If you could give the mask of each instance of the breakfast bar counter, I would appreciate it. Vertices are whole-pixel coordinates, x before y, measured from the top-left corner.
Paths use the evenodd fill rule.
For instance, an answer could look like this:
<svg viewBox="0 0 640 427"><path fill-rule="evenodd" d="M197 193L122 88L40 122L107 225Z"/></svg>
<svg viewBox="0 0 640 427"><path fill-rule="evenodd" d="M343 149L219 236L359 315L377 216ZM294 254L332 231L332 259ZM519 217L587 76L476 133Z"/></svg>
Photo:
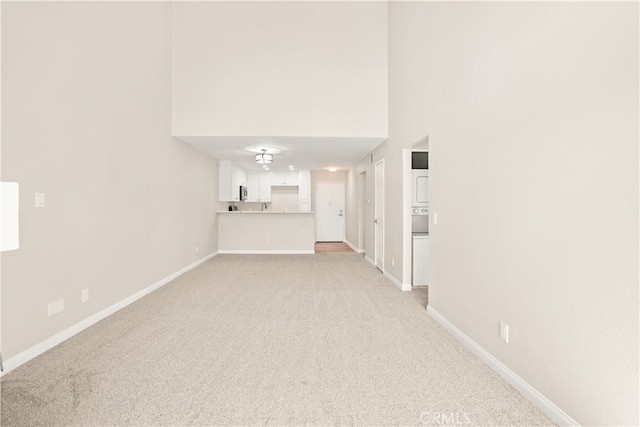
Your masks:
<svg viewBox="0 0 640 427"><path fill-rule="evenodd" d="M313 254L315 241L315 216L313 212L256 211L219 211L218 218L219 254Z"/></svg>

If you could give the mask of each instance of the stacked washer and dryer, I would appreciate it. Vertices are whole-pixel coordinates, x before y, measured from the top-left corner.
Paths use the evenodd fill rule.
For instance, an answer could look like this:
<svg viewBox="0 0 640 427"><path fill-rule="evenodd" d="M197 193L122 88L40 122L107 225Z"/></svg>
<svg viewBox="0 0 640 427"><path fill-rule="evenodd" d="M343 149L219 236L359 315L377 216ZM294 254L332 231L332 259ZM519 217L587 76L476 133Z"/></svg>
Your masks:
<svg viewBox="0 0 640 427"><path fill-rule="evenodd" d="M412 265L412 286L424 286L428 285L428 261L429 239L429 185L428 152L412 152Z"/></svg>

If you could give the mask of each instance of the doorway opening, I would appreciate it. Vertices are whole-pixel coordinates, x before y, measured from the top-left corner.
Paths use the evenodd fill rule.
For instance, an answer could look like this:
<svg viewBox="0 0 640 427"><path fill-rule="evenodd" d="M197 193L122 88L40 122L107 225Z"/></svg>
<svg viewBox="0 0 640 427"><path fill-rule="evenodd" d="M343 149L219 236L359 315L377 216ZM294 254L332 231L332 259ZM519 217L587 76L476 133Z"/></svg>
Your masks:
<svg viewBox="0 0 640 427"><path fill-rule="evenodd" d="M403 256L403 288L406 283L407 289L415 291L413 296L423 305L428 305L429 279L429 226L430 222L429 207L429 165L430 161L429 154L430 149L428 134L414 143L411 148L403 149L403 253L407 255Z"/></svg>

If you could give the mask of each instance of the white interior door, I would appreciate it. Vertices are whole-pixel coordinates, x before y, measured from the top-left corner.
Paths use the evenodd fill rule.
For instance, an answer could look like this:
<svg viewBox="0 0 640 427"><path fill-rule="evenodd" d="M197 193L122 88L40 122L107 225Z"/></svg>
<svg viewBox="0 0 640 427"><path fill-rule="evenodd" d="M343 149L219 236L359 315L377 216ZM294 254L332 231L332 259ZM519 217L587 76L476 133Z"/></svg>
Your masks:
<svg viewBox="0 0 640 427"><path fill-rule="evenodd" d="M344 182L316 182L316 241L321 242L344 242L345 212L345 186Z"/></svg>
<svg viewBox="0 0 640 427"><path fill-rule="evenodd" d="M375 266L382 271L384 271L384 179L384 159L375 164L375 208L374 223Z"/></svg>

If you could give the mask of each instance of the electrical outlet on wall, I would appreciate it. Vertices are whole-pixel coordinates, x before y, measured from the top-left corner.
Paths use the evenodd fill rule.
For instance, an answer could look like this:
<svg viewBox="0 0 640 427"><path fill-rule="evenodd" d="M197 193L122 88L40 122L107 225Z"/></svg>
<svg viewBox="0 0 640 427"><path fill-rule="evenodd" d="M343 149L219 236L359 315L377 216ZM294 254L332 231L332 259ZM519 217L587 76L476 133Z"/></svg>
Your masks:
<svg viewBox="0 0 640 427"><path fill-rule="evenodd" d="M89 290L87 289L85 289L81 291L82 297L82 303L86 303L89 299Z"/></svg>
<svg viewBox="0 0 640 427"><path fill-rule="evenodd" d="M63 311L64 311L64 299L60 299L55 301L48 304L48 316L50 317Z"/></svg>
<svg viewBox="0 0 640 427"><path fill-rule="evenodd" d="M392 258L391 263L393 268L395 265L395 258Z"/></svg>
<svg viewBox="0 0 640 427"><path fill-rule="evenodd" d="M199 252L199 247L197 246L195 246L195 253L198 254Z"/></svg>

